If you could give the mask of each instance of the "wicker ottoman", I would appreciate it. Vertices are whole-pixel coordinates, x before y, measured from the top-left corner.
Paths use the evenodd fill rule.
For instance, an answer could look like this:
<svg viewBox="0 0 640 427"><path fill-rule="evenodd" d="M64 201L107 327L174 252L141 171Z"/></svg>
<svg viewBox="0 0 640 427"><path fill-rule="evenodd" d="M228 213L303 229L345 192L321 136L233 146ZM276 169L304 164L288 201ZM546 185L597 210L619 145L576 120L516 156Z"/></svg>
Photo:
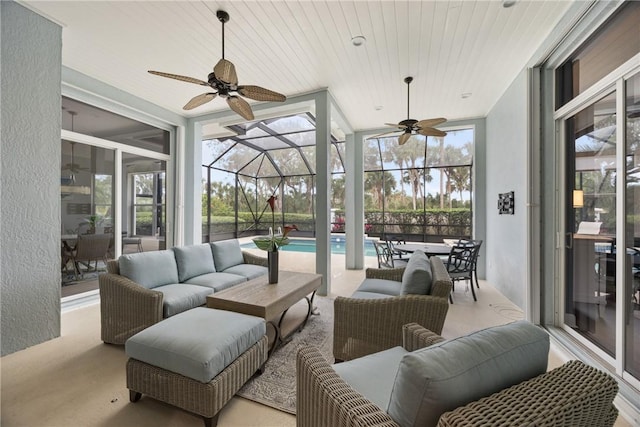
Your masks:
<svg viewBox="0 0 640 427"><path fill-rule="evenodd" d="M261 373L268 354L268 342L264 319L233 312L200 307L176 315L157 323L133 336L125 344L125 351L129 357L126 370L127 384L132 402L137 402L143 394L196 414L202 416L207 427L216 426L219 411L256 372Z"/></svg>

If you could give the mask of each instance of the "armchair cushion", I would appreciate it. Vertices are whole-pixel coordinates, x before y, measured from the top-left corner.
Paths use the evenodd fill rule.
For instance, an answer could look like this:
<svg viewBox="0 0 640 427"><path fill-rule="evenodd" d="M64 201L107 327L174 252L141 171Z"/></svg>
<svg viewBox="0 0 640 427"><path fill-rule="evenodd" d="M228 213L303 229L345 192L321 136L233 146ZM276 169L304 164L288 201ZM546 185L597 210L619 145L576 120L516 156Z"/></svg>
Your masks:
<svg viewBox="0 0 640 427"><path fill-rule="evenodd" d="M549 347L549 337L545 331L525 321L519 321L510 324L494 327L476 332L469 335L435 344L429 347L409 353L402 359L390 400L388 411L389 415L402 426L435 426L443 413L524 381L546 372Z"/></svg>
<svg viewBox="0 0 640 427"><path fill-rule="evenodd" d="M370 278L366 278L362 283L357 289L358 292L371 292L375 293L384 294L388 296L396 296L400 295L401 283L393 280Z"/></svg>
<svg viewBox="0 0 640 427"><path fill-rule="evenodd" d="M184 282L193 277L208 273L216 272L211 247L207 244L200 244L173 248L178 269L179 281Z"/></svg>
<svg viewBox="0 0 640 427"><path fill-rule="evenodd" d="M387 294L372 292L366 292L356 291L349 297L352 299L377 299L390 298L391 296Z"/></svg>
<svg viewBox="0 0 640 427"><path fill-rule="evenodd" d="M121 255L119 259L119 266L120 274L141 285L149 289L168 284L174 284L179 282L178 270L173 250L165 250Z"/></svg>
<svg viewBox="0 0 640 427"><path fill-rule="evenodd" d="M210 243L215 265L218 272L222 272L231 267L244 263L244 259L238 239L232 239L230 240L225 240Z"/></svg>
<svg viewBox="0 0 640 427"><path fill-rule="evenodd" d="M332 365L335 372L353 388L378 406L381 410L386 410L388 406L392 390L393 384L397 374L400 362L407 352L403 347L398 346L393 348L369 355L350 361L339 363Z"/></svg>
<svg viewBox="0 0 640 427"><path fill-rule="evenodd" d="M429 259L423 251L417 250L411 256L402 276L402 284L400 290L400 295L413 294L426 295L430 294L431 289L432 275L431 267Z"/></svg>

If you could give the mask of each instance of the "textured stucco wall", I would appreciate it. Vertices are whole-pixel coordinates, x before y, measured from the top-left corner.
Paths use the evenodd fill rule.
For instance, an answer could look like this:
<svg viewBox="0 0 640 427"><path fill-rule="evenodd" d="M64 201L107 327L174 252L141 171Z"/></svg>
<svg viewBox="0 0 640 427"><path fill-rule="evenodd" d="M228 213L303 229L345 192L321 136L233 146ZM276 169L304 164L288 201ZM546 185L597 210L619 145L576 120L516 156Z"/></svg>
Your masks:
<svg viewBox="0 0 640 427"><path fill-rule="evenodd" d="M523 309L526 290L526 244L527 233L526 210L527 176L527 73L524 69L517 77L493 108L486 119L486 233L487 237L486 248L486 279L515 304ZM515 191L515 215L499 215L497 207L498 194Z"/></svg>
<svg viewBox="0 0 640 427"><path fill-rule="evenodd" d="M60 335L60 207L59 185L61 110L61 27L14 2L0 1L1 37L0 75L1 79L0 104L1 108L0 179L0 296L1 352L3 356L56 337Z"/></svg>

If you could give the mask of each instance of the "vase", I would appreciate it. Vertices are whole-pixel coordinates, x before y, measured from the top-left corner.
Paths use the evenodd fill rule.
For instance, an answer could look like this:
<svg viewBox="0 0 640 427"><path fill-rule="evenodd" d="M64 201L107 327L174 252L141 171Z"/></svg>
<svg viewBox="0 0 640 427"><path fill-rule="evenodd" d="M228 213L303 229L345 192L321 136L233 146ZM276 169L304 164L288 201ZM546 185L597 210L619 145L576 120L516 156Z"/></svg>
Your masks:
<svg viewBox="0 0 640 427"><path fill-rule="evenodd" d="M278 263L279 253L276 249L276 251L267 251L268 277L268 284L276 284L278 281L278 267L279 269Z"/></svg>

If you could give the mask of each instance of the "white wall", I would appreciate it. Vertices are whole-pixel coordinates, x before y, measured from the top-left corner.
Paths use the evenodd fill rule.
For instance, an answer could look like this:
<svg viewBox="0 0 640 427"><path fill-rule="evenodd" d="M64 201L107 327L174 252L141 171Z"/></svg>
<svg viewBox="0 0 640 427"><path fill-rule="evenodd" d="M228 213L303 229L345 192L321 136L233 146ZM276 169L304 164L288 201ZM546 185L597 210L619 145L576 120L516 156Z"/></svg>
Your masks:
<svg viewBox="0 0 640 427"><path fill-rule="evenodd" d="M527 153L527 92L527 72L523 70L509 87L489 113L486 120L486 237L486 279L515 304L524 309L526 290L526 227ZM515 215L499 215L497 207L498 194L515 191Z"/></svg>
<svg viewBox="0 0 640 427"><path fill-rule="evenodd" d="M61 27L13 2L0 1L1 32L0 102L1 106L0 183L0 293L1 352L3 356L50 339L60 335L60 171L61 93Z"/></svg>

